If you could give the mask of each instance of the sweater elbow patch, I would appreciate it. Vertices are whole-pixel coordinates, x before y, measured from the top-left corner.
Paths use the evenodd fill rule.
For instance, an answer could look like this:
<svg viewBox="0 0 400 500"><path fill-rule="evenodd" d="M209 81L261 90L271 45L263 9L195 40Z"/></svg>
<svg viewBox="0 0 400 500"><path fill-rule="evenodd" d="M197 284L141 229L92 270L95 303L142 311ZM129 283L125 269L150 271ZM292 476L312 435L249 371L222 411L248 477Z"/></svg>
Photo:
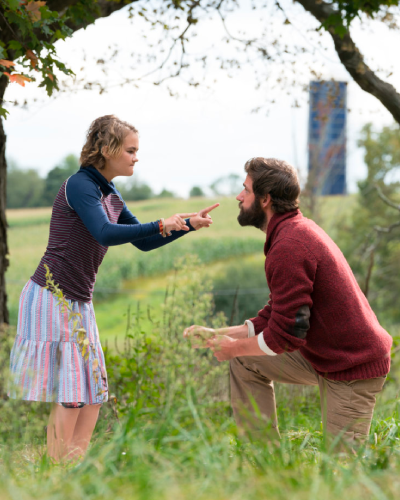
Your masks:
<svg viewBox="0 0 400 500"><path fill-rule="evenodd" d="M310 308L305 305L300 307L296 313L295 318L295 323L292 329L289 333L297 338L301 339L305 339L308 331L310 327Z"/></svg>

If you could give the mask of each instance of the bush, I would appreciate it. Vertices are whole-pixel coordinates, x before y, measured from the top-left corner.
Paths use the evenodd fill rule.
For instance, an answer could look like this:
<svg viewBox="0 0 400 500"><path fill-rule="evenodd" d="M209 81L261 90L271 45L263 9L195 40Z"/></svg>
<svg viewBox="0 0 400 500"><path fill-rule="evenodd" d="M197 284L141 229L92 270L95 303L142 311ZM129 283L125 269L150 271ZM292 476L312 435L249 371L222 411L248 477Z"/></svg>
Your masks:
<svg viewBox="0 0 400 500"><path fill-rule="evenodd" d="M241 324L247 319L256 316L259 310L268 302L269 292L264 270L264 264L262 253L255 259L247 259L243 256L238 256L234 263L229 264L224 268L223 273L213 279L214 300L216 311L220 311L224 313L227 318L230 325L236 325Z"/></svg>
<svg viewBox="0 0 400 500"><path fill-rule="evenodd" d="M223 314L213 315L213 307L210 281L204 277L204 273L198 259L192 255L178 259L175 265L175 275L170 278L165 300L159 313L153 318L148 310L153 327L151 332L142 331L141 324L144 313L139 308L134 312L128 311L128 326L122 353L106 350L106 361L110 382L110 392L117 398L119 411L123 414L129 412L133 409L147 412L159 408L186 397L186 386L194 387L199 395L207 394L207 400L226 400L227 392L227 367L214 362L210 350L194 350L188 340L183 339L183 329L192 324L209 324L215 327L222 327L227 323Z"/></svg>

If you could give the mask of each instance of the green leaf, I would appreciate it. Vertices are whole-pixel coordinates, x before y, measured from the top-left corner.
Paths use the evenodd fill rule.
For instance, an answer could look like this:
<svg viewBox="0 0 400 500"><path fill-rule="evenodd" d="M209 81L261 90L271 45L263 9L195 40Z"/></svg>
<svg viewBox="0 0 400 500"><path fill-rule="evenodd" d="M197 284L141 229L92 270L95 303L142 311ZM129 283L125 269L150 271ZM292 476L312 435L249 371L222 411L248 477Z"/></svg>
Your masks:
<svg viewBox="0 0 400 500"><path fill-rule="evenodd" d="M21 43L16 40L11 40L8 45L9 49L11 49L17 51L22 50L22 46Z"/></svg>
<svg viewBox="0 0 400 500"><path fill-rule="evenodd" d="M9 0L7 1L8 5L8 8L11 10L18 10L20 7L20 1L18 0Z"/></svg>
<svg viewBox="0 0 400 500"><path fill-rule="evenodd" d="M53 30L51 30L49 26L45 25L44 25L41 27L41 31L45 34L49 36L53 35Z"/></svg>
<svg viewBox="0 0 400 500"><path fill-rule="evenodd" d="M1 118L7 119L7 115L10 113L5 109L6 108L0 107L0 117L3 117Z"/></svg>

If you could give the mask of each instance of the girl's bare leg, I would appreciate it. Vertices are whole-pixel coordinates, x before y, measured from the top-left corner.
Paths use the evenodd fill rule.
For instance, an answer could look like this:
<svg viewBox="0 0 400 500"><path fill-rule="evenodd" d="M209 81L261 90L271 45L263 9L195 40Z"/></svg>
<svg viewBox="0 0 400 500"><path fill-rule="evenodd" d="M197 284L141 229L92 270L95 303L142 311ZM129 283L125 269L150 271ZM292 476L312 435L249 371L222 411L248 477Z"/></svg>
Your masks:
<svg viewBox="0 0 400 500"><path fill-rule="evenodd" d="M58 462L68 457L76 423L81 409L76 409L66 408L58 404L53 404L49 419L47 430L47 450L49 457Z"/></svg>
<svg viewBox="0 0 400 500"><path fill-rule="evenodd" d="M100 408L100 404L96 405L87 405L79 410L79 415L76 422L71 442L70 443L70 451L69 458L77 458L80 456L84 456L89 444L97 421Z"/></svg>

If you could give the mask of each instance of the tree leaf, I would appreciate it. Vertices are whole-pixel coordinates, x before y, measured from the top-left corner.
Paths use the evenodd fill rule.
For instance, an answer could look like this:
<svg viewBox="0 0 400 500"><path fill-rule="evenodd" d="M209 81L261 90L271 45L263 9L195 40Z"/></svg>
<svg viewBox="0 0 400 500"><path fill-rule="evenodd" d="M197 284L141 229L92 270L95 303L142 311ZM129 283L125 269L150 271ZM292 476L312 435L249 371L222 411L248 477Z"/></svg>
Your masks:
<svg viewBox="0 0 400 500"><path fill-rule="evenodd" d="M15 66L15 63L12 61L1 59L0 60L0 65L5 66L3 67L9 68Z"/></svg>
<svg viewBox="0 0 400 500"><path fill-rule="evenodd" d="M30 1L25 7L26 11L27 11L30 18L31 18L32 22L36 22L40 20L41 16L40 7L42 7L46 5L46 1Z"/></svg>
<svg viewBox="0 0 400 500"><path fill-rule="evenodd" d="M5 109L6 108L0 107L0 117L4 117L2 118L7 119L7 115L10 113Z"/></svg>
<svg viewBox="0 0 400 500"><path fill-rule="evenodd" d="M15 51L19 51L23 48L22 47L21 43L16 40L11 40L8 44L8 48L13 50Z"/></svg>
<svg viewBox="0 0 400 500"><path fill-rule="evenodd" d="M38 60L38 58L32 50L28 49L26 52L26 56L30 61L31 66L34 70L36 68Z"/></svg>
<svg viewBox="0 0 400 500"><path fill-rule="evenodd" d="M25 82L29 82L33 80L32 79L21 74L12 74L5 72L2 74L4 74L9 77L10 82L14 82L17 83L22 86L25 87Z"/></svg>

